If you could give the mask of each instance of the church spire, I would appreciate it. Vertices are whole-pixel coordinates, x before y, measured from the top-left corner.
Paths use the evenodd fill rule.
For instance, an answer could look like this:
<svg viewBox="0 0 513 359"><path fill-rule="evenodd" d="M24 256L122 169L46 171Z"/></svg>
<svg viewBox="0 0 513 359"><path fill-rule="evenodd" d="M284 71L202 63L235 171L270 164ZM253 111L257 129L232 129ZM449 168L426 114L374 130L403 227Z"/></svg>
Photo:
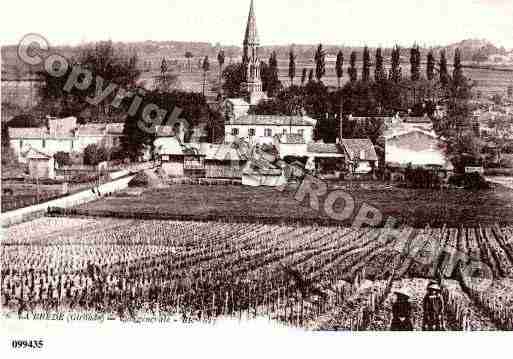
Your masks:
<svg viewBox="0 0 513 359"><path fill-rule="evenodd" d="M266 97L262 90L262 85L260 71L259 46L259 39L257 31L256 18L254 8L254 1L251 0L250 8L243 46L243 63L245 75L245 80L242 85L244 90L248 95L248 100L251 105L255 105L262 99Z"/></svg>
<svg viewBox="0 0 513 359"><path fill-rule="evenodd" d="M249 14L247 24L244 41L244 45L259 45L259 40L256 21L256 17L254 7L254 2L255 1L251 0Z"/></svg>

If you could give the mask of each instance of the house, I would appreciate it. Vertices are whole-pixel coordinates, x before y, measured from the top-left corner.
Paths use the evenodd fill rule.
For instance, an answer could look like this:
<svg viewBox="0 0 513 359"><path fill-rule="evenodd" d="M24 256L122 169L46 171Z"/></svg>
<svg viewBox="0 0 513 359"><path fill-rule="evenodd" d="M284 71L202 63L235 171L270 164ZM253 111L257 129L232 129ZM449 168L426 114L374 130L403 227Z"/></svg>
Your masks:
<svg viewBox="0 0 513 359"><path fill-rule="evenodd" d="M209 144L200 151L205 157L205 161L204 165L206 178L242 179L242 171L248 159L236 149L228 144Z"/></svg>
<svg viewBox="0 0 513 359"><path fill-rule="evenodd" d="M325 173L335 173L341 171L345 158L344 154L339 145L335 143L326 143L322 142L310 142L307 146L307 153L308 161L315 170L316 172Z"/></svg>
<svg viewBox="0 0 513 359"><path fill-rule="evenodd" d="M155 152L160 160L162 169L169 177L183 177L185 173L184 168L184 160L185 154L184 147L176 137L165 137L161 138L157 138L154 142Z"/></svg>
<svg viewBox="0 0 513 359"><path fill-rule="evenodd" d="M192 143L182 144L178 138L174 137L162 137L155 140L154 144L156 153L160 160L162 169L164 173L171 177L207 178L242 179L242 170L248 160L229 144Z"/></svg>
<svg viewBox="0 0 513 359"><path fill-rule="evenodd" d="M387 165L391 165L397 167L405 167L409 165L425 167L426 166L441 166L441 168L448 169L452 167L449 161L444 154L444 145L432 129L432 125L420 124L402 123L398 125L390 128L385 131L383 136L385 140L385 161Z"/></svg>
<svg viewBox="0 0 513 359"><path fill-rule="evenodd" d="M10 146L18 157L19 162L26 162L26 158L22 155L30 148L49 154L54 154L60 151L70 153L82 153L85 148L90 144L94 144L108 148L119 146L123 131L124 123L114 124L92 124L78 125L76 117L69 117L60 119L48 117L46 121L46 126L41 127L19 128L8 128Z"/></svg>
<svg viewBox="0 0 513 359"><path fill-rule="evenodd" d="M303 158L308 156L307 152L307 144L304 138L304 136L298 133L287 133L276 137L275 144L281 159L285 159L292 158L296 159Z"/></svg>
<svg viewBox="0 0 513 359"><path fill-rule="evenodd" d="M33 179L55 179L55 163L53 155L43 152L33 148L30 148L25 155L26 160L27 158L29 176Z"/></svg>
<svg viewBox="0 0 513 359"><path fill-rule="evenodd" d="M297 134L302 136L305 142L310 142L313 138L313 132L317 121L307 116L290 116L268 115L245 115L225 123L225 143L231 143L240 138L244 138L260 144L273 144L275 135L280 136L284 134Z"/></svg>
<svg viewBox="0 0 513 359"><path fill-rule="evenodd" d="M342 139L341 142L349 171L353 174L369 174L377 167L378 159L374 146L369 139Z"/></svg>

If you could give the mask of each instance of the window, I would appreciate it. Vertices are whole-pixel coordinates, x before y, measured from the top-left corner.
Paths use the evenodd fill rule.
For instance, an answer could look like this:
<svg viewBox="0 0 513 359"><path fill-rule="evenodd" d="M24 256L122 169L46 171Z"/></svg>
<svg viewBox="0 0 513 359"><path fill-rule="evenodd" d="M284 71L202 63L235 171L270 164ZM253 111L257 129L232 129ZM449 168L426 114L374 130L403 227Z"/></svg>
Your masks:
<svg viewBox="0 0 513 359"><path fill-rule="evenodd" d="M248 131L249 136L255 136L255 130L254 128L250 128Z"/></svg>
<svg viewBox="0 0 513 359"><path fill-rule="evenodd" d="M42 148L45 148L46 146L46 141L44 138L42 141Z"/></svg>
<svg viewBox="0 0 513 359"><path fill-rule="evenodd" d="M284 136L285 135L287 134L287 130L285 127L282 132Z"/></svg>
<svg viewBox="0 0 513 359"><path fill-rule="evenodd" d="M298 132L298 134L304 137L304 129L299 129Z"/></svg>
<svg viewBox="0 0 513 359"><path fill-rule="evenodd" d="M265 130L264 128L264 136L267 137L272 137L272 129L270 129L266 128Z"/></svg>
<svg viewBox="0 0 513 359"><path fill-rule="evenodd" d="M232 136L238 136L239 132L239 129L237 128L232 128L232 133L231 131Z"/></svg>

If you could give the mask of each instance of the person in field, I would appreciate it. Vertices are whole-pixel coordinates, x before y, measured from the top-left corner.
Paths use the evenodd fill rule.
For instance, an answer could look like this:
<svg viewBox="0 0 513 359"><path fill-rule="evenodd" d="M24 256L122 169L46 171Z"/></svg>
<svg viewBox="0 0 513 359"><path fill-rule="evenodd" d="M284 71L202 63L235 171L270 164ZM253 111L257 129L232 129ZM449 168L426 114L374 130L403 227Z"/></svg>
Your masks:
<svg viewBox="0 0 513 359"><path fill-rule="evenodd" d="M412 310L410 300L410 295L407 290L403 289L395 292L396 300L393 304L392 309L392 316L391 331L413 331L413 326L411 320L411 314Z"/></svg>
<svg viewBox="0 0 513 359"><path fill-rule="evenodd" d="M444 316L444 302L442 294L440 285L436 282L431 282L427 288L427 293L423 301L423 331L441 331L445 329Z"/></svg>

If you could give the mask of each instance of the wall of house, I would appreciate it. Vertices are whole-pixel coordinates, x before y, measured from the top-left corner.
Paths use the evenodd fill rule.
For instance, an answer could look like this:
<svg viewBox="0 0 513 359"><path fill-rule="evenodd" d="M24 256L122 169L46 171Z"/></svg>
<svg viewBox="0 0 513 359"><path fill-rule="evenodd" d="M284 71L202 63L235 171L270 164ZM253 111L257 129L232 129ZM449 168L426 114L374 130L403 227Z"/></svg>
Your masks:
<svg viewBox="0 0 513 359"><path fill-rule="evenodd" d="M371 172L372 170L372 166L370 161L359 161L354 171L355 173L360 174L366 174Z"/></svg>
<svg viewBox="0 0 513 359"><path fill-rule="evenodd" d="M53 161L49 159L44 159L34 158L28 160L28 164L29 176L34 179L41 179L54 178Z"/></svg>
<svg viewBox="0 0 513 359"><path fill-rule="evenodd" d="M313 126L273 126L239 125L225 124L225 138L226 142L233 142L233 137L232 132L234 128L238 129L238 133L237 137L249 137L249 130L254 128L255 132L255 137L263 137L272 138L275 134L294 133L298 133L303 129L303 136L306 143L311 142L313 138ZM271 136L266 136L265 131L267 129L271 129Z"/></svg>
<svg viewBox="0 0 513 359"><path fill-rule="evenodd" d="M52 154L61 151L69 153L75 152L81 154L88 145L94 144L108 148L111 148L119 145L120 137L118 136L79 136L79 137L39 139L10 139L10 146L18 157L20 162L27 162L21 155L29 146L39 151Z"/></svg>
<svg viewBox="0 0 513 359"><path fill-rule="evenodd" d="M386 146L393 146L413 151L422 151L429 150L437 147L438 141L436 138L420 132L413 132L388 139L386 142Z"/></svg>
<svg viewBox="0 0 513 359"><path fill-rule="evenodd" d="M171 157L169 161L162 161L161 165L162 169L168 176L173 177L183 177L184 175L184 167L183 156L179 157Z"/></svg>
<svg viewBox="0 0 513 359"><path fill-rule="evenodd" d="M280 158L283 159L288 156L293 156L300 157L307 156L307 145L306 143L304 144L279 144L279 150Z"/></svg>
<svg viewBox="0 0 513 359"><path fill-rule="evenodd" d="M241 161L219 161L205 160L205 176L208 178L235 178L239 179L242 178L242 170L244 166L245 162Z"/></svg>

